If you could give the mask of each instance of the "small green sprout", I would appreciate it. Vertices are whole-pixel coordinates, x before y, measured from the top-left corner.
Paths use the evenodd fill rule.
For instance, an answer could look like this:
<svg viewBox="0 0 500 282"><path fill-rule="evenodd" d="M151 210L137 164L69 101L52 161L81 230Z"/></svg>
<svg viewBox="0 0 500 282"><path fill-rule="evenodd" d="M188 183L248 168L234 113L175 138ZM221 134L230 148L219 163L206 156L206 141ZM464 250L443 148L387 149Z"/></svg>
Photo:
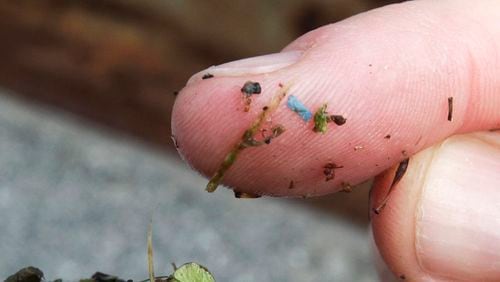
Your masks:
<svg viewBox="0 0 500 282"><path fill-rule="evenodd" d="M154 273L153 251L152 232L152 219L148 227L147 240L147 249L148 265L149 279L144 280L140 282L154 282L158 281L175 282L215 282L215 280L209 271L204 267L198 264L193 262L187 263L178 268L173 263L174 273L167 277L163 276L157 277ZM161 278L166 278L166 280L162 280Z"/></svg>
<svg viewBox="0 0 500 282"><path fill-rule="evenodd" d="M332 122L339 126L341 126L345 124L347 120L344 116L340 115L328 115L327 108L327 104L325 103L317 110L314 116L314 126L313 131L321 133L325 133L327 130L328 123Z"/></svg>
<svg viewBox="0 0 500 282"><path fill-rule="evenodd" d="M314 115L314 126L313 130L316 132L321 133L325 133L327 129L327 125L329 121L329 117L328 117L326 109L327 109L327 104L325 103L318 109Z"/></svg>

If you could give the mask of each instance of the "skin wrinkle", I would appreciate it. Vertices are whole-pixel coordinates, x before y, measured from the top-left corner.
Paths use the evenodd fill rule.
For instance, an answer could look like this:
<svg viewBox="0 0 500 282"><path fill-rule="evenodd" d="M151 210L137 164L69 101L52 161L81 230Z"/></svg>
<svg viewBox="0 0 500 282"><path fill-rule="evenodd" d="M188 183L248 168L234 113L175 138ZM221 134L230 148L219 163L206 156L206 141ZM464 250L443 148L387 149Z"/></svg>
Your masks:
<svg viewBox="0 0 500 282"><path fill-rule="evenodd" d="M494 142L490 140L484 139L483 136L479 135L472 134L469 136L475 140L476 140L491 148L492 149L496 150L500 150L500 144Z"/></svg>

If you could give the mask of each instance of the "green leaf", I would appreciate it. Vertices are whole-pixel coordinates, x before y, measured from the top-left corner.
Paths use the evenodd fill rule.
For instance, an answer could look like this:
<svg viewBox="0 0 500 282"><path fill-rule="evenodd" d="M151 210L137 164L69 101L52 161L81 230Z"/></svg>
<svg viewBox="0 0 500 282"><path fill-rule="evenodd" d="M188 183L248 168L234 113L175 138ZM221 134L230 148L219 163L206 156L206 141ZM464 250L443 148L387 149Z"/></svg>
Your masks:
<svg viewBox="0 0 500 282"><path fill-rule="evenodd" d="M326 108L327 108L327 104L323 104L316 112L314 116L314 126L313 130L316 132L321 133L325 133L327 130L328 118Z"/></svg>
<svg viewBox="0 0 500 282"><path fill-rule="evenodd" d="M191 262L192 263L187 263L183 265L176 269L172 276L176 280L180 282L215 282L215 280L209 271L204 267L198 264Z"/></svg>

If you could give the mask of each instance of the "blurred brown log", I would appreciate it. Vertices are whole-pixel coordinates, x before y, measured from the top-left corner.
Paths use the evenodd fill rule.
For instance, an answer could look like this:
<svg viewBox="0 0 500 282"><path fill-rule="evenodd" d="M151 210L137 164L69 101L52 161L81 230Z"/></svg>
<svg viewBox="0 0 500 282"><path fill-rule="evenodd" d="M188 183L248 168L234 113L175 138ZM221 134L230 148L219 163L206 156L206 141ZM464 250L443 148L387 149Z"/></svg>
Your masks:
<svg viewBox="0 0 500 282"><path fill-rule="evenodd" d="M20 95L58 106L109 126L159 144L170 144L170 113L174 98L172 91L180 89L191 73L211 65L242 57L277 51L298 35L323 24L335 21L376 6L375 1L351 0L322 1L286 0L272 1L190 0L0 0L0 84Z"/></svg>

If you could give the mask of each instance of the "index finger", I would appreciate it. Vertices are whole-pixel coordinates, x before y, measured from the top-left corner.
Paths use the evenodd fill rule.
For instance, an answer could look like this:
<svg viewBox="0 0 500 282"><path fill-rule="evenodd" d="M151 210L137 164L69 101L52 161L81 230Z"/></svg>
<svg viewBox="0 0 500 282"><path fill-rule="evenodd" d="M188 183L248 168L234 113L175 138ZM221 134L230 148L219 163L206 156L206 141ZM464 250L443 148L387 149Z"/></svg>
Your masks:
<svg viewBox="0 0 500 282"><path fill-rule="evenodd" d="M316 196L335 192L348 185L355 185L383 171L411 155L453 134L500 127L500 79L498 74L500 67L500 28L497 23L499 6L497 1L482 1L480 5L464 1L415 1L381 8L311 32L298 39L281 53L231 63L210 68L192 77L175 103L172 121L172 129L181 154L195 168L208 177L212 177L220 167L227 155L241 140L244 134L277 94L283 85L290 88L285 95L295 97L314 114L326 104L328 113L342 115L346 120L345 124L327 123L325 134L315 131L313 120L306 121L287 106L287 96L258 129L270 129L277 124L286 130L268 144L244 149L223 176L223 183L238 191L261 195L282 196ZM247 96L240 90L247 81L259 82L263 93ZM246 113L248 98L251 103Z"/></svg>

